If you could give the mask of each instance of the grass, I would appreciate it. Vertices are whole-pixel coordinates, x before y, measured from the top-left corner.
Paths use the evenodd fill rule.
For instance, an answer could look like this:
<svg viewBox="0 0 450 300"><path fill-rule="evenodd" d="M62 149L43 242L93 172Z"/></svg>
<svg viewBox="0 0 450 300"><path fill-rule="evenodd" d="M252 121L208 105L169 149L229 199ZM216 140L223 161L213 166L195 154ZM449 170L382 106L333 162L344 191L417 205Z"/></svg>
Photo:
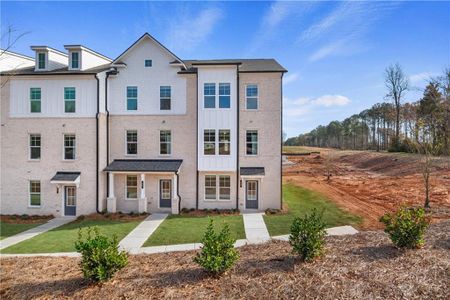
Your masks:
<svg viewBox="0 0 450 300"><path fill-rule="evenodd" d="M213 219L216 227L218 230L225 223L229 225L232 236L237 239L245 239L245 233L242 216L213 216L209 217L205 216L200 217L196 216L170 215L158 228L144 244L144 246L151 246L177 244L192 243L200 242L202 238L210 217Z"/></svg>
<svg viewBox="0 0 450 300"><path fill-rule="evenodd" d="M316 208L319 212L323 210L323 218L327 225L327 227L332 227L346 225L356 225L362 222L361 217L349 213L341 209L335 204L319 193L289 183L283 185L283 204L288 207L288 214L268 215L264 216L264 220L267 226L270 235L274 236L286 234L290 233L290 227L295 217L299 216L303 216L314 208Z"/></svg>
<svg viewBox="0 0 450 300"><path fill-rule="evenodd" d="M1 222L0 220L0 240L14 235L27 230L38 226L47 222L47 220L42 220L42 222L32 223L27 223L23 224L19 223L11 223Z"/></svg>
<svg viewBox="0 0 450 300"><path fill-rule="evenodd" d="M311 152L311 149L300 146L283 146L282 150L284 154L285 153L289 153L296 154L303 153L307 153Z"/></svg>
<svg viewBox="0 0 450 300"><path fill-rule="evenodd" d="M119 241L123 238L143 220L124 221L114 220L83 220L72 222L59 227L47 232L41 234L30 239L4 249L0 252L5 254L38 253L69 252L74 252L75 250L74 244L78 237L79 228L84 228L98 226L99 232L109 237L116 235Z"/></svg>

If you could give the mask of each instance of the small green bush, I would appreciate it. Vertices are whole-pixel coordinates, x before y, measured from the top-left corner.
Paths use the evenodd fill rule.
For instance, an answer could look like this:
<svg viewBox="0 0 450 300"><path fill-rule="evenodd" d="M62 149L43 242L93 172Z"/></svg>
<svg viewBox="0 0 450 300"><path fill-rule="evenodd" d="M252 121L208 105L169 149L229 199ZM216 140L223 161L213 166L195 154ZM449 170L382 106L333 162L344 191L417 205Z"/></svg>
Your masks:
<svg viewBox="0 0 450 300"><path fill-rule="evenodd" d="M95 282L108 280L118 271L127 265L128 261L128 254L124 251L119 251L117 237L115 236L111 239L103 235L99 234L97 227L92 228L88 227L86 236L84 237L81 229L79 230L78 239L75 244L76 251L82 254L82 258L80 265L85 278Z"/></svg>
<svg viewBox="0 0 450 300"><path fill-rule="evenodd" d="M214 229L214 223L211 218L202 239L203 246L201 252L199 252L193 260L209 272L215 275L219 275L232 267L239 258L239 252L233 247L236 240L231 237L230 230L228 224L225 224L221 231L217 234Z"/></svg>
<svg viewBox="0 0 450 300"><path fill-rule="evenodd" d="M302 218L298 217L295 218L291 227L291 232L289 238L290 243L293 248L293 252L299 255L303 261L309 261L321 255L322 255L325 241L324 239L326 234L325 228L326 226L322 218L322 214L320 214L314 209L310 215L306 215Z"/></svg>
<svg viewBox="0 0 450 300"><path fill-rule="evenodd" d="M400 248L421 248L424 244L424 238L425 232L430 223L430 219L426 216L423 208L408 208L403 206L393 214L387 213L380 218L380 222L385 223L385 232L389 234L390 238L395 245Z"/></svg>

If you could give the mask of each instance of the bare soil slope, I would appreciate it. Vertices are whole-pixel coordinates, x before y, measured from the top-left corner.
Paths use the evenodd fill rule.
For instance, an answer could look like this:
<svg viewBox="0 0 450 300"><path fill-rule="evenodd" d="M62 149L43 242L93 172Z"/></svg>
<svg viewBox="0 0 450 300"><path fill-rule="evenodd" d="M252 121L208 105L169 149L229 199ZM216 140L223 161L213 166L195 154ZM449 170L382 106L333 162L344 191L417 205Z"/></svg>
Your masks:
<svg viewBox="0 0 450 300"><path fill-rule="evenodd" d="M346 209L363 217L362 229L380 228L379 217L386 212L394 209L404 203L411 205L420 206L424 204L424 189L420 163L421 155L382 153L363 151L335 151L313 148L312 150L321 151L321 153L304 156L289 156L288 159L296 164L283 166L283 172L284 180L321 192ZM450 158L436 158L434 162L435 170L432 175L431 203L434 220L450 218ZM332 155L332 178L330 182L326 182L326 172L325 161L327 155Z"/></svg>

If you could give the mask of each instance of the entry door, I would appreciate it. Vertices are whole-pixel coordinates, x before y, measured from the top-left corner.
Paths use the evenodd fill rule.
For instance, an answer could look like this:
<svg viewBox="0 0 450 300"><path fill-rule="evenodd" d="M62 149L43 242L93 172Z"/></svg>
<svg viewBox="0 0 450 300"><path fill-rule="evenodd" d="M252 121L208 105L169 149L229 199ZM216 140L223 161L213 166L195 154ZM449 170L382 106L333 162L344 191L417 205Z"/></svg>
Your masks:
<svg viewBox="0 0 450 300"><path fill-rule="evenodd" d="M74 186L66 186L65 188L65 192L64 211L66 216L75 216L76 214L76 200L77 202L76 195L76 187Z"/></svg>
<svg viewBox="0 0 450 300"><path fill-rule="evenodd" d="M160 207L163 208L169 208L171 207L172 197L172 181L169 179L163 179L161 180L160 181Z"/></svg>
<svg viewBox="0 0 450 300"><path fill-rule="evenodd" d="M256 180L247 180L246 183L246 208L249 209L258 209L258 181Z"/></svg>

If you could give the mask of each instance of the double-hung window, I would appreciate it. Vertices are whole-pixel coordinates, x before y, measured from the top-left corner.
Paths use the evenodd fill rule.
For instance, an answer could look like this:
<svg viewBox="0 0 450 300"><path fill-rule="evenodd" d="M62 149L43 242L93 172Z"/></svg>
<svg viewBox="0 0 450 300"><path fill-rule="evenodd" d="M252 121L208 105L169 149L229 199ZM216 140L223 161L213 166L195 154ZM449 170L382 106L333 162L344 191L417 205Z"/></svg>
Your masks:
<svg viewBox="0 0 450 300"><path fill-rule="evenodd" d="M256 130L247 130L246 135L246 154L249 155L257 155L258 153L258 131Z"/></svg>
<svg viewBox="0 0 450 300"><path fill-rule="evenodd" d="M230 130L219 130L219 155L230 155Z"/></svg>
<svg viewBox="0 0 450 300"><path fill-rule="evenodd" d="M29 183L29 206L33 207L37 207L41 206L41 182L37 180L31 180Z"/></svg>
<svg viewBox="0 0 450 300"><path fill-rule="evenodd" d="M230 83L219 83L219 108L230 108Z"/></svg>
<svg viewBox="0 0 450 300"><path fill-rule="evenodd" d="M230 176L226 175L220 175L219 178L219 200L230 200L231 188L231 183Z"/></svg>
<svg viewBox="0 0 450 300"><path fill-rule="evenodd" d="M215 155L216 151L215 150L215 130L213 129L205 129L204 132L204 155Z"/></svg>
<svg viewBox="0 0 450 300"><path fill-rule="evenodd" d="M42 70L46 68L46 54L44 53L38 53L38 69Z"/></svg>
<svg viewBox="0 0 450 300"><path fill-rule="evenodd" d="M246 86L246 109L250 110L254 110L258 109L258 86L254 84L252 84Z"/></svg>
<svg viewBox="0 0 450 300"><path fill-rule="evenodd" d="M137 176L135 175L127 175L126 180L126 198L129 199L137 199Z"/></svg>
<svg viewBox="0 0 450 300"><path fill-rule="evenodd" d="M68 113L74 113L76 109L76 92L75 87L66 87L64 88L65 112Z"/></svg>
<svg viewBox="0 0 450 300"><path fill-rule="evenodd" d="M126 154L129 155L136 155L137 153L137 141L138 143L137 136L137 131L135 130L127 130L126 133Z"/></svg>
<svg viewBox="0 0 450 300"><path fill-rule="evenodd" d="M171 87L169 86L160 86L160 110L170 110L171 108Z"/></svg>
<svg viewBox="0 0 450 300"><path fill-rule="evenodd" d="M138 90L137 86L127 86L127 110L129 111L133 110L137 110L137 106Z"/></svg>
<svg viewBox="0 0 450 300"><path fill-rule="evenodd" d="M79 69L79 54L81 53L77 52L71 52L71 68L74 69Z"/></svg>
<svg viewBox="0 0 450 300"><path fill-rule="evenodd" d="M216 200L217 195L216 180L216 175L205 175L205 200Z"/></svg>
<svg viewBox="0 0 450 300"><path fill-rule="evenodd" d="M41 111L41 88L30 88L30 109L31 113L40 113Z"/></svg>
<svg viewBox="0 0 450 300"><path fill-rule="evenodd" d="M215 83L205 83L204 86L204 108L215 108L216 88L216 87Z"/></svg>
<svg viewBox="0 0 450 300"><path fill-rule="evenodd" d="M74 160L76 156L76 138L74 134L64 134L64 159L67 160Z"/></svg>
<svg viewBox="0 0 450 300"><path fill-rule="evenodd" d="M41 157L41 135L39 134L30 134L29 138L30 146L30 159L33 160L39 160Z"/></svg>
<svg viewBox="0 0 450 300"><path fill-rule="evenodd" d="M160 155L170 155L171 153L171 131L169 130L161 130L160 133Z"/></svg>

